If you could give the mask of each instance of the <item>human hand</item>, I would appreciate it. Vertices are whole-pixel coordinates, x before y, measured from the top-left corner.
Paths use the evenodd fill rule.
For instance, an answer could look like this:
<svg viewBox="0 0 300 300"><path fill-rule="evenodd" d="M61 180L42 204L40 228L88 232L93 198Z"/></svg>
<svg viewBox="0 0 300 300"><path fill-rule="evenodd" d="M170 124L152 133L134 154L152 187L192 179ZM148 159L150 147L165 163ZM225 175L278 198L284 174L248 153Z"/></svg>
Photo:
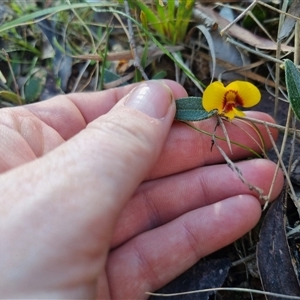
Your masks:
<svg viewBox="0 0 300 300"><path fill-rule="evenodd" d="M153 291L161 287L191 266L202 257L234 241L253 227L260 217L261 208L254 192L249 190L225 164L220 164L223 160L216 148L211 151L211 138L192 130L182 123L175 122L170 130L175 111L174 98L187 96L182 87L172 81L164 81L169 88L152 81L143 84L128 95L136 85L95 93L60 96L48 101L18 108L0 110L0 189L1 199L0 238L0 264L1 268L0 297L7 298L116 299L129 299L146 298L145 291ZM274 164L266 160L255 160L237 162L246 179L268 193L275 168ZM232 124L227 124L228 135L234 140L258 150L258 146L251 137ZM246 150L233 146L232 159L237 160L249 155ZM278 173L271 201L279 194L283 181L282 173ZM215 120L211 119L198 124L202 129L212 132ZM251 116L270 121L270 117L264 114L251 112ZM239 124L255 137L255 132L245 125ZM266 132L261 128L262 133L270 147ZM227 149L226 143L220 142L223 148Z"/></svg>

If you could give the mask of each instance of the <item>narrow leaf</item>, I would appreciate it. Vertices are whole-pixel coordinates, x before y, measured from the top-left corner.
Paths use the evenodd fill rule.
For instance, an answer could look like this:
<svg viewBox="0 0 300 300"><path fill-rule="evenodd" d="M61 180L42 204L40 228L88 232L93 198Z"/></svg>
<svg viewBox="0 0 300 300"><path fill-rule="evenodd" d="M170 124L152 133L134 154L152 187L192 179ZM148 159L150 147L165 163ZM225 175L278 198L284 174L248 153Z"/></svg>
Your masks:
<svg viewBox="0 0 300 300"><path fill-rule="evenodd" d="M217 114L215 110L210 112L205 111L202 105L202 98L198 97L188 97L186 98L181 98L177 100L176 101L176 112L175 119L181 121L198 121L202 120L207 119Z"/></svg>
<svg viewBox="0 0 300 300"><path fill-rule="evenodd" d="M282 25L279 33L277 38L280 42L289 37L295 29L295 24L297 20L294 18L287 16L286 16L284 21ZM291 4L288 10L288 14L292 15L298 18L299 18L300 14L300 3L298 0L294 0L292 1L288 1L292 3Z"/></svg>
<svg viewBox="0 0 300 300"><path fill-rule="evenodd" d="M175 16L176 7L175 6L175 1L169 1L167 2L168 12L168 22L174 22Z"/></svg>
<svg viewBox="0 0 300 300"><path fill-rule="evenodd" d="M12 21L8 22L4 22L0 27L0 32L23 25L28 25L37 22L36 18L43 18L44 16L53 14L58 13L62 11L73 9L82 8L86 8L90 7L95 10L95 7L107 7L105 6L113 7L117 7L119 3L112 3L112 1L109 2L105 1L101 1L100 3L93 3L93 5L91 5L87 3L75 3L66 5L62 5L50 7L45 9L39 10L29 14L24 15Z"/></svg>
<svg viewBox="0 0 300 300"><path fill-rule="evenodd" d="M212 69L213 71L211 75L211 83L215 76L216 64L216 54L214 46L214 42L212 36L210 32L207 28L207 27L203 25L199 25L194 28L196 28L202 32L202 33L205 37L208 44L212 61Z"/></svg>
<svg viewBox="0 0 300 300"><path fill-rule="evenodd" d="M26 101L26 103L31 103L37 101L42 93L44 89L44 87L46 83L47 71L44 69L38 69L29 79L25 84L24 88L24 92Z"/></svg>
<svg viewBox="0 0 300 300"><path fill-rule="evenodd" d="M285 77L288 94L288 99L296 116L299 121L300 119L300 73L299 71L293 62L287 59L285 61Z"/></svg>
<svg viewBox="0 0 300 300"><path fill-rule="evenodd" d="M161 21L154 11L143 2L139 0L138 0L133 3L142 11L143 11L149 23L149 25L153 27L157 32L159 34L162 36L164 35L163 28L161 24Z"/></svg>
<svg viewBox="0 0 300 300"><path fill-rule="evenodd" d="M0 91L0 100L1 102L1 98L16 105L18 105L25 104L25 100L20 97L20 96L13 92L2 90L4 91Z"/></svg>
<svg viewBox="0 0 300 300"><path fill-rule="evenodd" d="M154 80L162 79L166 78L167 74L167 72L163 70L162 70L158 72L153 75L151 79L156 79Z"/></svg>
<svg viewBox="0 0 300 300"><path fill-rule="evenodd" d="M101 12L108 12L112 13L112 12L130 19L133 23L143 31L157 46L165 54L180 67L183 71L188 77L196 86L200 91L204 91L203 90L201 86L202 84L185 64L180 61L175 59L173 54L164 46L160 43L150 31L145 28L138 22L133 18L129 16L128 16L123 12L117 10L111 9L109 10L101 10Z"/></svg>

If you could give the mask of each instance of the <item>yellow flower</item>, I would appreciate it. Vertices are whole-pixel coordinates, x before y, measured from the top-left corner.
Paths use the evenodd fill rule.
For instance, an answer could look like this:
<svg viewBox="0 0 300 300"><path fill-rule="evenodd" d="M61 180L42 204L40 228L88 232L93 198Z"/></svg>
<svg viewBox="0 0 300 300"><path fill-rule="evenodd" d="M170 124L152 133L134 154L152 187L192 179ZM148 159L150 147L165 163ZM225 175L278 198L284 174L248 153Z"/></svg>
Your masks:
<svg viewBox="0 0 300 300"><path fill-rule="evenodd" d="M208 112L214 110L218 110L218 114L226 117L231 120L236 116L243 116L246 115L235 107L239 107L237 106L249 108L259 103L261 96L260 92L257 87L250 83L245 81L235 81L231 83L225 87L219 80L210 84L205 90L203 94L202 103L204 109Z"/></svg>

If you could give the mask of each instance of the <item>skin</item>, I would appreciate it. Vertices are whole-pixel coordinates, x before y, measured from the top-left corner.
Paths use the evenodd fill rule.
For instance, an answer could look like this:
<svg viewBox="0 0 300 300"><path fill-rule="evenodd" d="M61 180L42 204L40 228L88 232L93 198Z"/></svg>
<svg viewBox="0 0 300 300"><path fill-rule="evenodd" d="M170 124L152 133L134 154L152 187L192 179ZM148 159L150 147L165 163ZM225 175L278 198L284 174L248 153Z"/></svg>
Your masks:
<svg viewBox="0 0 300 300"><path fill-rule="evenodd" d="M185 90L177 83L170 81L158 82L151 81L138 85L133 85L96 93L59 96L47 101L21 107L0 110L0 238L0 264L1 268L0 291L2 298L51 299L146 299L145 291L155 291L183 272L204 256L233 242L255 226L261 216L261 205L254 191L250 191L227 166L216 147L211 150L211 137L200 133L179 122L173 122L175 111L174 99L186 96ZM263 159L242 161L250 152L235 146L231 155L226 143L218 143L233 160L240 160L236 164L249 182L268 193L275 168L273 163ZM225 124L230 138L260 152L257 134L247 125L235 120ZM278 173L270 200L275 200L283 185L283 173ZM210 132L214 130L216 120L212 118L194 125ZM249 116L272 122L268 115L252 111ZM261 131L269 148L271 144L262 126ZM223 135L218 127L217 134Z"/></svg>

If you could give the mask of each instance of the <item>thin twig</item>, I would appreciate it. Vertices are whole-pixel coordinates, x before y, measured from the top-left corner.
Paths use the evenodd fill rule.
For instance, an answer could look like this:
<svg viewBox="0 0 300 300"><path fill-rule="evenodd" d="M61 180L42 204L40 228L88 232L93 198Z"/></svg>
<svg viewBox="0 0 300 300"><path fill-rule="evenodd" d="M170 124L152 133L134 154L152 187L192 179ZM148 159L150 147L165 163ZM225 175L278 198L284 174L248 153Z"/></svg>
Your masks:
<svg viewBox="0 0 300 300"><path fill-rule="evenodd" d="M299 234L300 229L300 225L297 225L297 226L293 228L289 231L288 231L286 235L288 237L286 238L290 238L293 236L291 235L298 234Z"/></svg>
<svg viewBox="0 0 300 300"><path fill-rule="evenodd" d="M268 126L265 125L265 127L270 137L271 142L275 152L278 158L278 162L279 162L276 167L276 169L273 177L272 184L274 184L277 174L279 168L279 164L281 164L280 165L283 171L289 186L290 190L292 194L291 197L295 204L298 210L299 213L300 209L300 206L297 200L297 197L290 179L290 177L286 168L283 162L282 157L282 150L285 148L281 148L281 152L279 153L278 149L274 140L268 127ZM264 210L266 206L267 205L265 205Z"/></svg>
<svg viewBox="0 0 300 300"><path fill-rule="evenodd" d="M134 61L134 66L137 67L141 74L144 79L145 80L149 80L149 79L141 65L141 61L138 55L136 45L135 43L133 30L132 23L130 18L127 18L128 29L129 35L129 41L131 49L133 53ZM125 13L130 17L131 17L130 10L128 2L128 0L124 0Z"/></svg>
<svg viewBox="0 0 300 300"><path fill-rule="evenodd" d="M282 14L289 17L293 18L297 20L300 20L300 18L290 14L286 12L276 8L275 7L268 4L263 1L257 1L257 4L259 4L268 8L279 13L280 14ZM285 1L283 1L283 4L285 4ZM288 3L287 1L286 3Z"/></svg>
<svg viewBox="0 0 300 300"><path fill-rule="evenodd" d="M269 86L273 86L267 83L270 82L270 81L274 83L273 87L277 87L276 86L277 79L276 81L277 76L279 76L279 73L274 75L272 68L269 63L265 63L268 69L267 81L266 79L265 86L266 90L269 94L275 98L276 98L276 94L272 92ZM278 100L280 100L284 102L289 103L288 99L287 101L286 87L284 87L278 82L279 85L278 88L281 94L280 97L278 93ZM268 80L268 77L271 77L271 80ZM276 66L280 67L277 63Z"/></svg>
<svg viewBox="0 0 300 300"><path fill-rule="evenodd" d="M12 68L11 65L10 57L9 56L5 49L2 49L2 53L3 52L5 57L7 61L8 66L12 77L15 89L15 93L17 94L18 104L21 105L23 104L23 102L20 96L19 90L19 86L18 85Z"/></svg>
<svg viewBox="0 0 300 300"><path fill-rule="evenodd" d="M236 41L230 38L227 38L226 41L244 50L254 54L263 58L267 60L272 61L276 63L283 64L283 61L282 61L271 56L263 53L247 46L243 45L243 44Z"/></svg>
<svg viewBox="0 0 300 300"><path fill-rule="evenodd" d="M279 103L279 96L280 76L280 66L281 65L277 64L275 66L275 98L274 113L274 117L278 116L277 115ZM279 23L277 36L279 36L283 22L284 22L284 14L280 13ZM281 46L281 41L278 40L277 44L276 55L276 59L278 59L280 58ZM287 7L287 2L284 2L282 6L283 9L286 13Z"/></svg>
<svg viewBox="0 0 300 300"><path fill-rule="evenodd" d="M77 92L76 91L79 84L82 79L82 77L89 65L90 65L91 61L92 60L86 60L85 64L82 66L78 76L77 77L71 91L71 93Z"/></svg>
<svg viewBox="0 0 300 300"><path fill-rule="evenodd" d="M104 83L104 89L109 89L114 88L121 85L122 84L133 78L135 74L134 75L134 71L132 72L131 72L124 76L118 79L108 83Z"/></svg>
<svg viewBox="0 0 300 300"><path fill-rule="evenodd" d="M257 141L252 134L249 133L248 130L247 130L243 128L236 122L232 122L232 125L236 126L246 134L259 148L264 156L265 157L267 158L267 156L265 144L264 140L260 131L256 124L253 123L255 122L250 121L248 122L242 119L239 119L235 121L239 121L248 126L253 130L254 130L258 137L260 141L260 142Z"/></svg>
<svg viewBox="0 0 300 300"><path fill-rule="evenodd" d="M70 0L66 0L68 4L69 4L71 8L70 8L76 17L77 17L79 21L86 30L87 34L89 35L92 45L93 51L96 52L96 49L94 39L90 29L89 28L86 23L87 22L84 22L75 9L71 7L71 5Z"/></svg>
<svg viewBox="0 0 300 300"><path fill-rule="evenodd" d="M296 134L295 130L292 136L291 145L291 147L289 160L288 169L288 173L291 174L292 166L295 150ZM292 128L296 128L297 118L296 118L294 113L293 112L292 124Z"/></svg>
<svg viewBox="0 0 300 300"><path fill-rule="evenodd" d="M251 254L246 257L240 259L234 262L232 262L232 265L233 267L241 264L245 264L249 261L250 261L256 258L256 253L252 253L254 254Z"/></svg>
<svg viewBox="0 0 300 300"><path fill-rule="evenodd" d="M261 83L266 84L272 87L276 87L274 81L266 79L266 78L260 75L250 71L246 71L249 69L254 68L258 66L267 63L264 61L260 61L241 67L236 67L235 65L217 58L216 60L217 64L225 69L226 70L222 73L234 72L242 75L248 78ZM211 56L203 52L201 54L201 58L207 60L207 61L211 61ZM205 48L205 45L201 44L201 47ZM194 60L196 61L200 61L199 59L195 58ZM183 56L187 57L188 55L187 54L183 54Z"/></svg>
<svg viewBox="0 0 300 300"><path fill-rule="evenodd" d="M230 140L226 128L222 119L219 115L217 115L218 121L218 122L220 125L224 134L224 136L227 142L227 144L231 154L233 154Z"/></svg>
<svg viewBox="0 0 300 300"><path fill-rule="evenodd" d="M274 128L280 131L284 132L286 130L289 132L287 133L292 133L296 132L296 135L297 133L299 137L300 135L300 130L295 128L288 128L285 126L283 126L276 124L268 122L253 118L245 116L241 117L235 117L235 118L243 120L243 119L246 120L259 124L263 125L267 125L269 127Z"/></svg>
<svg viewBox="0 0 300 300"><path fill-rule="evenodd" d="M222 287L218 288L213 288L197 290L184 292L166 294L158 293L145 292L146 295L156 296L169 297L175 296L192 294L208 292L223 291L228 291L241 292L248 293L261 294L261 295L277 297L281 299L293 299L300 300L300 296L292 296L276 293L268 292L260 290L244 288L235 287L229 288L231 287Z"/></svg>
<svg viewBox="0 0 300 300"><path fill-rule="evenodd" d="M124 51L112 52L108 52L107 54L106 61L130 60L134 58L133 57L131 50L122 50ZM83 55L70 55L70 57L77 59L85 59L83 60L89 59L100 62L104 60L103 59L99 54L85 54ZM158 47L154 46L154 47L150 46L148 49L148 57L155 57L163 55L165 53ZM164 48L170 52L180 51L183 50L183 46L167 46ZM144 48L139 48L141 49L137 49L138 56L140 57L144 51ZM118 14L114 14L117 18Z"/></svg>
<svg viewBox="0 0 300 300"><path fill-rule="evenodd" d="M229 167L232 171L236 173L239 178L251 191L253 190L259 195L259 199L263 199L266 203L268 200L267 196L263 195L263 190L249 183L244 177L241 171L230 159L225 152L218 144L215 137L215 134L213 134L212 137L213 145L215 145L223 157Z"/></svg>
<svg viewBox="0 0 300 300"><path fill-rule="evenodd" d="M273 38L266 29L251 11L248 10L248 14L255 22L271 41L275 42ZM244 8L228 4L219 3L219 6L224 7L225 7L242 12L245 10Z"/></svg>
<svg viewBox="0 0 300 300"><path fill-rule="evenodd" d="M254 0L238 17L230 23L224 28L220 31L220 35L222 35L228 30L236 23L248 13L248 11L252 9L257 4L257 0Z"/></svg>
<svg viewBox="0 0 300 300"><path fill-rule="evenodd" d="M234 141L230 141L233 145L237 146L246 150L253 155L257 157L261 157L257 152L250 148L239 143ZM180 121L183 123L188 126L194 130L195 130L206 135L211 136L214 134L196 127L189 122L184 121ZM216 136L214 137L222 141L226 141L227 140L223 137L219 136Z"/></svg>
<svg viewBox="0 0 300 300"><path fill-rule="evenodd" d="M272 179L270 188L268 194L268 199L270 199L273 188L275 184L275 180L276 180L279 169L279 166L282 165L284 170L285 168L285 167L281 157L280 156L277 146L270 131L269 127L265 124L265 127L267 131L273 147L276 154L278 158L278 163L276 164L276 168ZM262 209L265 210L269 203L269 201L267 201Z"/></svg>
<svg viewBox="0 0 300 300"><path fill-rule="evenodd" d="M274 114L275 119L276 117L278 112L279 100L279 96L280 78L280 64L275 64L275 97ZM281 43L279 40L277 44L276 55L276 59L279 59L281 50Z"/></svg>

